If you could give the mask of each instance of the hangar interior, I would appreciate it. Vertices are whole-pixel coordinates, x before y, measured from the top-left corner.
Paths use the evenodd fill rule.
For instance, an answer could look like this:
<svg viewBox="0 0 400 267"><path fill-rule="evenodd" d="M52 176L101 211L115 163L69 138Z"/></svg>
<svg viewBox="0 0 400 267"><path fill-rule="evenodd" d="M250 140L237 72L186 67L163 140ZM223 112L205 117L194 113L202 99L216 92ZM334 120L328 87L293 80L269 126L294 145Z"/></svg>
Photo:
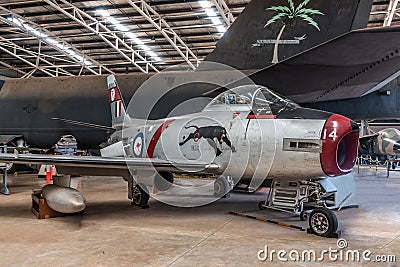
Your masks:
<svg viewBox="0 0 400 267"><path fill-rule="evenodd" d="M93 0L85 1L49 0L33 1L19 1L3 1L0 5L0 53L1 74L7 77L31 77L93 75L114 73L151 72L160 71L172 65L187 63L193 70L204 57L213 51L217 42L249 2L249 0L213 0L208 4L204 1L193 0L179 1L160 0L156 1ZM390 26L398 24L400 20L398 1L393 0L387 1L374 0L368 27Z"/></svg>

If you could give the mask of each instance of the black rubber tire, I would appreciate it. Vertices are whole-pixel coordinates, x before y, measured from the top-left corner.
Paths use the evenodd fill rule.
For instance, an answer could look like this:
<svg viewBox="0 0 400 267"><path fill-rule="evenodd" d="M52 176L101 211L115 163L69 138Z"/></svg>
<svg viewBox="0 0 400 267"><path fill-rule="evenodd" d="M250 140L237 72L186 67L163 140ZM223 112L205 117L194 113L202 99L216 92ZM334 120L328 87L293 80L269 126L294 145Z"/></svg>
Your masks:
<svg viewBox="0 0 400 267"><path fill-rule="evenodd" d="M391 165L391 169L394 170L395 170L397 166L397 162L392 162Z"/></svg>
<svg viewBox="0 0 400 267"><path fill-rule="evenodd" d="M266 209L265 205L265 201L262 201L258 203L258 208L261 210L265 210Z"/></svg>
<svg viewBox="0 0 400 267"><path fill-rule="evenodd" d="M301 221L307 221L308 217L308 213L306 211L302 211L299 216Z"/></svg>
<svg viewBox="0 0 400 267"><path fill-rule="evenodd" d="M228 192L229 194L229 184L225 177L221 176L222 177L218 177L214 183L214 196L221 197L225 196Z"/></svg>
<svg viewBox="0 0 400 267"><path fill-rule="evenodd" d="M136 197L135 198L135 194L134 197L132 200L132 204L138 206L142 208L148 208L149 206L148 201L149 203L149 198L150 198L146 185L142 184L138 184L137 186L136 184L135 190L137 190L136 194L137 193L138 193Z"/></svg>
<svg viewBox="0 0 400 267"><path fill-rule="evenodd" d="M163 192L168 190L172 185L174 181L174 178L172 173L170 172L162 172L160 173L156 173L155 177L154 178L154 187L158 190Z"/></svg>
<svg viewBox="0 0 400 267"><path fill-rule="evenodd" d="M336 215L330 210L326 208L315 208L311 213L309 217L309 226L312 233L319 236L324 237L333 237L333 236L337 231L338 225L338 221Z"/></svg>

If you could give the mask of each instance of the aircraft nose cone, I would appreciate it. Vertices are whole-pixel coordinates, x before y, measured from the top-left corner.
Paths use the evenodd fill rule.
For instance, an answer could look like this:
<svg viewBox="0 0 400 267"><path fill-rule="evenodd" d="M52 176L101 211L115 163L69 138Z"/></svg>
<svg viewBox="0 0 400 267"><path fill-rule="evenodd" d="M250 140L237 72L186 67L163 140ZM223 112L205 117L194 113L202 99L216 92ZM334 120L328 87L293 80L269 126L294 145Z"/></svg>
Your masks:
<svg viewBox="0 0 400 267"><path fill-rule="evenodd" d="M348 118L337 114L333 114L327 120L322 131L322 143L321 164L323 171L329 176L337 176L346 174L351 172L355 164L358 151L359 135L359 126L353 121Z"/></svg>

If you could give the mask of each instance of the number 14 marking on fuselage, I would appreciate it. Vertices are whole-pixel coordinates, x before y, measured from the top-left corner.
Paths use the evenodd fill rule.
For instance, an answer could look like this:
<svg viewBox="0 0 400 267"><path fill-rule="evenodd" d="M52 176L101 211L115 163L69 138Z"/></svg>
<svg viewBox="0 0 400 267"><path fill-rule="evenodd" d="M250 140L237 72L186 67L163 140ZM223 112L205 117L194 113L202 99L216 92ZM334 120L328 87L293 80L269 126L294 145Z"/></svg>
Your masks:
<svg viewBox="0 0 400 267"><path fill-rule="evenodd" d="M328 137L333 139L335 141L337 137L337 130L338 129L334 128L331 133L329 133ZM325 129L323 134L323 138L321 139L326 140L327 138L327 129Z"/></svg>

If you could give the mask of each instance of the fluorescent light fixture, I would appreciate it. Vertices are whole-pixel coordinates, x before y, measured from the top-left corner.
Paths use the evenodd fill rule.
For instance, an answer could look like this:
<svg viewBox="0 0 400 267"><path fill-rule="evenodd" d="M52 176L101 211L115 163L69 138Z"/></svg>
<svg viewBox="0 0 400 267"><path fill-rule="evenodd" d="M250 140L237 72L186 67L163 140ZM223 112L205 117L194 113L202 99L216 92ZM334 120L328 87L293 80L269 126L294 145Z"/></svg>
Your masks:
<svg viewBox="0 0 400 267"><path fill-rule="evenodd" d="M22 23L18 19L11 17L9 17L6 19L14 23L15 24L20 27L23 27Z"/></svg>
<svg viewBox="0 0 400 267"><path fill-rule="evenodd" d="M201 0L197 2L199 3L199 5L203 8L205 12L214 25L218 31L219 33L223 34L226 32L226 28L224 27L222 22L220 18L218 17L216 13L213 9L210 2L207 0Z"/></svg>
<svg viewBox="0 0 400 267"><path fill-rule="evenodd" d="M83 56L76 52L70 47L63 42L60 42L46 34L39 29L36 29L31 26L26 22L21 19L20 19L13 17L8 17L7 20L8 20L18 26L18 27L31 33L39 38L43 39L45 42L52 46L58 48L56 49L62 50L66 53L80 62L82 62L87 65L92 65L92 62L84 58Z"/></svg>
<svg viewBox="0 0 400 267"><path fill-rule="evenodd" d="M101 16L105 17L109 17L111 15L105 10L100 8L96 10L98 14L99 13Z"/></svg>
<svg viewBox="0 0 400 267"><path fill-rule="evenodd" d="M218 31L218 32L222 33L222 34L226 32L226 28L224 26L218 25L220 26L216 26L216 27Z"/></svg>
<svg viewBox="0 0 400 267"><path fill-rule="evenodd" d="M210 2L206 0L201 0L203 1L199 1L200 6L205 9L206 8L211 8L211 6Z"/></svg>
<svg viewBox="0 0 400 267"><path fill-rule="evenodd" d="M210 8L206 8L205 10L206 14L210 17L216 17L217 15L214 11L214 10Z"/></svg>
<svg viewBox="0 0 400 267"><path fill-rule="evenodd" d="M151 49L146 45L142 45L140 46L142 50L143 49L145 51L151 51ZM148 54L150 54L149 52Z"/></svg>
<svg viewBox="0 0 400 267"><path fill-rule="evenodd" d="M210 17L211 20L213 24L218 25L222 24L221 23L220 19L216 17Z"/></svg>
<svg viewBox="0 0 400 267"><path fill-rule="evenodd" d="M160 57L156 56L158 55L152 51L151 50L148 46L144 44L144 42L139 39L133 32L130 32L128 28L120 23L114 18L113 18L107 10L101 8L96 10L98 14L99 14L115 27L117 30L122 32L133 42L141 49L145 51L145 53L149 56L155 61L162 61Z"/></svg>
<svg viewBox="0 0 400 267"><path fill-rule="evenodd" d="M150 51L148 52L149 56L150 56L156 61L162 61L160 57L156 56L158 55L152 51Z"/></svg>

